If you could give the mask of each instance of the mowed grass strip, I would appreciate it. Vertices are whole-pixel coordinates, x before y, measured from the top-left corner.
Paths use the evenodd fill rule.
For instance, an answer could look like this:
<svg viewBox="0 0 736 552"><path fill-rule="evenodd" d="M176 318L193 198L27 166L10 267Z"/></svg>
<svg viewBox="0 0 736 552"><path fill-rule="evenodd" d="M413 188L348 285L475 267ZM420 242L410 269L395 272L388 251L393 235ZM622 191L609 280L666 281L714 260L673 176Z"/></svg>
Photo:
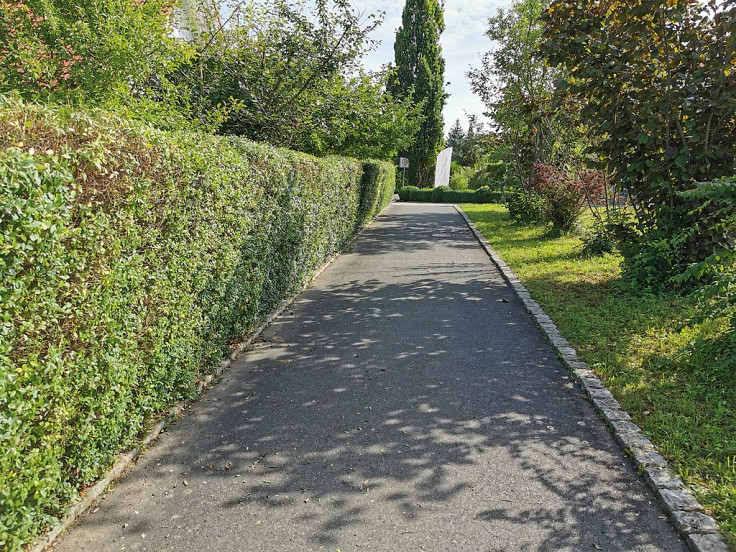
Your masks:
<svg viewBox="0 0 736 552"><path fill-rule="evenodd" d="M698 497L701 502L719 522L723 534L736 550L736 367L720 357L718 344L726 328L724 320L707 320L699 325L688 322L698 312L694 300L686 297L640 295L621 280L620 257L615 255L587 259L581 257L582 242L578 236L550 237L546 228L513 224L502 205L463 205L463 209L521 280L531 294L543 307L582 358L593 369Z"/></svg>

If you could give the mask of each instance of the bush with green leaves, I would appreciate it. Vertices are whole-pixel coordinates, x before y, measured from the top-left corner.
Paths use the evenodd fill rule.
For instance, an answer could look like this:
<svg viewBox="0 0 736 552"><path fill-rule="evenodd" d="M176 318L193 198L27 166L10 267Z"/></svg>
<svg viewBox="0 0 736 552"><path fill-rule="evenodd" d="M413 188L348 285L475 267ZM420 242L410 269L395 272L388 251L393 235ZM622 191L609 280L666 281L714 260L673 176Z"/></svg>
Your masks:
<svg viewBox="0 0 736 552"><path fill-rule="evenodd" d="M669 288L684 292L691 292L694 288L703 287L698 283L701 279L712 290L705 294L717 304L727 304L722 293L729 289L729 273L736 244L736 203L734 190L736 186L734 176L703 183L696 183L688 190L679 192L679 196L691 205L691 225L669 231L657 228L648 230L636 221L615 222L612 226L616 235L616 241L623 256L622 271L624 279L643 292L660 293ZM712 251L711 255L699 261L692 261L702 256L703 251ZM725 283L725 287L718 292L719 283ZM702 307L709 309L707 300Z"/></svg>
<svg viewBox="0 0 736 552"><path fill-rule="evenodd" d="M596 220L591 229L581 235L580 239L583 245L580 256L589 258L602 256L606 254L614 253L616 250L616 243L614 233L607 223L601 220Z"/></svg>
<svg viewBox="0 0 736 552"><path fill-rule="evenodd" d="M360 227L370 221L376 214L381 212L392 201L395 190L395 170L392 164L376 160L368 160L363 162L363 174L361 182L361 193L357 220Z"/></svg>
<svg viewBox="0 0 736 552"><path fill-rule="evenodd" d="M502 202L503 196L500 192L493 191L487 187L476 190L454 190L449 187L443 186L432 189L422 189L412 186L406 186L399 189L398 192L401 201L414 202L459 203L498 203Z"/></svg>
<svg viewBox="0 0 736 552"><path fill-rule="evenodd" d="M629 266L642 268L643 284L668 281L683 268L683 263L702 261L714 253L713 242L717 235L701 224L701 233L685 236L687 243L681 243L682 231L697 226L697 215L693 208L697 200L680 194L691 188L694 181L709 181L734 174L736 115L736 2L695 2L687 0L554 0L543 17L545 24L542 51L551 65L563 71L555 85L567 104L578 105L592 139L589 150L592 159L612 176L620 187L628 192L637 216L636 238L622 251ZM643 265L650 260L654 263L648 268Z"/></svg>
<svg viewBox="0 0 736 552"><path fill-rule="evenodd" d="M104 474L120 451L132 444L151 418L176 401L192 396L200 379L232 352L232 347L275 306L309 280L315 268L336 252L389 201L394 188L393 165L342 158L319 158L238 139L187 133L165 133L109 115L42 107L0 97L0 549L18 550L62 514L79 489Z"/></svg>
<svg viewBox="0 0 736 552"><path fill-rule="evenodd" d="M522 224L541 224L546 221L544 213L545 207L544 199L536 193L530 190L516 189L511 188L505 195L505 204L511 218L515 223Z"/></svg>
<svg viewBox="0 0 736 552"><path fill-rule="evenodd" d="M696 282L700 285L697 290L703 312L703 317L726 317L729 321L729 335L724 336L726 358L729 362L736 363L736 176L698 184L691 190L682 194L687 199L697 199L702 203L698 208L701 223L707 223L710 230L709 235L721 236L714 246L715 252L703 261L691 264L683 274L678 277L679 282ZM698 233L701 229L697 226L693 230Z"/></svg>
<svg viewBox="0 0 736 552"><path fill-rule="evenodd" d="M502 188L504 184L504 179L506 175L507 165L502 161L490 162L485 165L471 174L468 179L468 186L471 190L486 186L492 188Z"/></svg>
<svg viewBox="0 0 736 552"><path fill-rule="evenodd" d="M361 57L375 45L369 35L380 23L380 17L361 17L346 0L270 0L267 5L247 1L195 3L203 24L187 29L190 40L176 40L172 35L173 20L186 27L174 0L121 1L117 0L0 0L0 93L16 92L26 99L111 109L128 118L142 120L164 129L196 129L236 135L317 155L333 154L388 159L411 140L422 119L418 107L394 97L384 89L389 75L385 71L367 72L360 68ZM229 17L220 23L213 11L229 12Z"/></svg>
<svg viewBox="0 0 736 552"><path fill-rule="evenodd" d="M454 190L464 190L468 189L469 184L468 182L469 176L473 174L474 170L470 167L464 167L453 162L449 182L449 187Z"/></svg>
<svg viewBox="0 0 736 552"><path fill-rule="evenodd" d="M187 97L182 90L176 88L168 76L186 64L195 52L191 45L172 37L169 21L174 4L173 0L152 0L125 2L111 0L0 0L0 93L14 92L27 99L72 104L94 105L120 109L137 118L153 120L160 126L171 127L189 126Z"/></svg>

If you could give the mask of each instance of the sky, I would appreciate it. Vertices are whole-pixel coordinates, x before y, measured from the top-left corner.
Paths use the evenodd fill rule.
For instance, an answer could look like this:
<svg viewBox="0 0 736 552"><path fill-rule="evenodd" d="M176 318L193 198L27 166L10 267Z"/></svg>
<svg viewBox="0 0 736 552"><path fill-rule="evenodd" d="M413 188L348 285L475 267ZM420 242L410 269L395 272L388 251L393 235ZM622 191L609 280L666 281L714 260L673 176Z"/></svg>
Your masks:
<svg viewBox="0 0 736 552"><path fill-rule="evenodd" d="M446 64L445 81L451 83L444 88L450 94L443 112L446 134L456 119L460 119L463 128L467 130L467 120L466 113L478 115L481 121L487 121L482 115L484 108L480 99L471 92L466 73L471 66L480 66L480 58L482 54L492 48L493 44L484 34L488 18L496 13L499 7L508 8L512 0L445 0L445 30L441 37L442 49ZM405 3L400 0L354 0L356 7L366 14L383 10L385 14L384 23L372 34L373 38L381 41L381 45L364 58L365 69L376 70L383 65L394 61L393 45L396 31L401 24L401 14Z"/></svg>

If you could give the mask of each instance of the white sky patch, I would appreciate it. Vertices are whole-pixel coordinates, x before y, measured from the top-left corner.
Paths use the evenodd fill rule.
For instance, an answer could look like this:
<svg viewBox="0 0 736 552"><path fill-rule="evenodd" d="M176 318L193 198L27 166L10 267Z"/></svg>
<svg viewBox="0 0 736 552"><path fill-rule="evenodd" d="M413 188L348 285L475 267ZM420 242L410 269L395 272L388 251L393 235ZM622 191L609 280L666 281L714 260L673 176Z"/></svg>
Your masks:
<svg viewBox="0 0 736 552"><path fill-rule="evenodd" d="M462 126L467 129L466 113L479 115L481 121L486 121L482 116L484 105L471 91L466 73L471 66L480 66L480 56L491 48L492 42L484 35L488 18L495 14L499 7L508 8L511 4L511 0L445 0L445 31L441 38L443 53L446 62L445 81L451 84L445 87L450 96L443 112L445 125L445 135L456 119L460 118ZM354 0L356 7L361 11L367 13L381 11L385 12L384 23L372 34L373 38L381 41L381 45L374 51L370 53L362 60L366 69L375 70L386 64L394 61L393 45L396 31L401 24L401 14L405 3L398 0Z"/></svg>

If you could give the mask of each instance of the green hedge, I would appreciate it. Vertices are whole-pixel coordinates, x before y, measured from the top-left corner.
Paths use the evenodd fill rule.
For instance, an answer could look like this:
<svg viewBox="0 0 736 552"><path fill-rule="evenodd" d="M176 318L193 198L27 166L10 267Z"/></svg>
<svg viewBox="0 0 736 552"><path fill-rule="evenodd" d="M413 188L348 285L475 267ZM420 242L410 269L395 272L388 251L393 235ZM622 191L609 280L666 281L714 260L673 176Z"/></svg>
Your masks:
<svg viewBox="0 0 736 552"><path fill-rule="evenodd" d="M0 550L17 550L61 515L80 487L98 478L114 463L115 455L135 441L148 419L180 399L193 396L197 381L231 352L230 346L239 340L285 297L306 284L316 267L341 247L388 202L394 189L393 166L340 158L320 159L235 138L159 132L108 116L43 108L0 97Z"/></svg>
<svg viewBox="0 0 736 552"><path fill-rule="evenodd" d="M380 161L371 160L363 161L363 175L361 185L361 198L357 224L362 225L371 220L376 214L381 212L392 200L395 190L395 170L392 164Z"/></svg>
<svg viewBox="0 0 736 552"><path fill-rule="evenodd" d="M482 187L477 190L452 190L451 188L442 186L432 189L422 189L412 186L407 186L397 190L401 201L424 202L449 203L502 203L503 195L501 192L493 191L487 187Z"/></svg>

